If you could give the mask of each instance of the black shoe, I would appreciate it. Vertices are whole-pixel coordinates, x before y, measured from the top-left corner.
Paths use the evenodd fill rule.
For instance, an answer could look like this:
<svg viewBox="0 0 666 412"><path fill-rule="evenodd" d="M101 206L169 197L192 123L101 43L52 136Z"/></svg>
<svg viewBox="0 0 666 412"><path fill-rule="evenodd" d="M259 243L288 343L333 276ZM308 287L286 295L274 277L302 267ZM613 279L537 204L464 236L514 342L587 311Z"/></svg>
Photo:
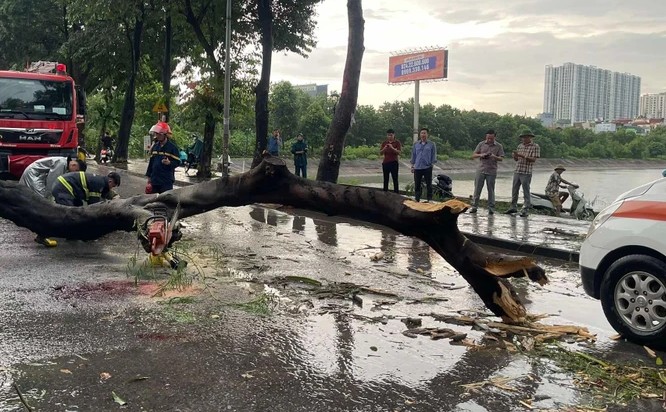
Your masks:
<svg viewBox="0 0 666 412"><path fill-rule="evenodd" d="M520 212L520 217L526 217L528 216L528 212L524 210Z"/></svg>
<svg viewBox="0 0 666 412"><path fill-rule="evenodd" d="M493 209L489 209L488 212L489 215L494 215L494 211Z"/></svg>
<svg viewBox="0 0 666 412"><path fill-rule="evenodd" d="M507 214L514 214L519 212L515 209L512 208L508 210L504 213Z"/></svg>
<svg viewBox="0 0 666 412"><path fill-rule="evenodd" d="M473 214L477 213L477 208L475 207L473 207L469 209L468 213Z"/></svg>

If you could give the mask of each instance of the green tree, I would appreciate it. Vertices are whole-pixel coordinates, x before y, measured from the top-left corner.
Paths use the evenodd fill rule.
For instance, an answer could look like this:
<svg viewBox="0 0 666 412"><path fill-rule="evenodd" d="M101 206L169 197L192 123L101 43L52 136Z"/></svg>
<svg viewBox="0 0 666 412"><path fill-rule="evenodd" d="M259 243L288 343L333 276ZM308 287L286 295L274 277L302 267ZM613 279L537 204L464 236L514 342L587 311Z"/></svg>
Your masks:
<svg viewBox="0 0 666 412"><path fill-rule="evenodd" d="M303 112L304 107L300 106L304 99L299 95L302 91L294 89L290 82L280 82L273 85L269 105L272 116L270 124L272 129L278 128L282 133L282 137L287 139L295 137L299 130L299 119L298 114Z"/></svg>
<svg viewBox="0 0 666 412"><path fill-rule="evenodd" d="M324 110L321 105L315 102L308 107L300 118L300 129L312 150L311 153L316 149L320 149L323 145L327 130L331 120L329 116Z"/></svg>
<svg viewBox="0 0 666 412"><path fill-rule="evenodd" d="M0 39L2 39L2 47L0 47L0 68L20 70L28 63L40 60L59 60L63 57L60 53L60 49L67 38L62 28L66 27L64 17L61 12L63 7L62 1L54 0L2 0L0 4Z"/></svg>
<svg viewBox="0 0 666 412"><path fill-rule="evenodd" d="M386 135L385 133L387 129L393 127L391 124L386 125L382 120L380 116L373 106L363 105L358 105L354 116L355 120L349 131L347 138L348 145L354 147L362 146L366 145L373 146L377 145L377 153L379 150L379 144L384 141ZM411 136L409 140L411 143Z"/></svg>

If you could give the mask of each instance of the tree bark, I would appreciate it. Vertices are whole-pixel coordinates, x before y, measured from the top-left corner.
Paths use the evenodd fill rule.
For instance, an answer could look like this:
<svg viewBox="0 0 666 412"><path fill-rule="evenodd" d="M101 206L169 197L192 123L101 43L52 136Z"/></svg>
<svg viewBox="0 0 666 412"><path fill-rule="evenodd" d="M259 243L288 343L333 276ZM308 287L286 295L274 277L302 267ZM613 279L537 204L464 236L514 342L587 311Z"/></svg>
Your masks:
<svg viewBox="0 0 666 412"><path fill-rule="evenodd" d="M225 206L240 206L255 203L277 203L321 212L331 215L342 215L387 226L406 235L417 237L425 241L463 276L491 311L506 321L517 322L524 320L526 311L507 278L528 276L532 280L544 285L548 281L543 270L530 259L486 252L461 234L457 226L457 217L467 209L468 205L457 200L451 200L444 203L418 203L394 193L373 189L312 181L297 177L288 171L285 162L278 158L268 157L256 167L245 173L222 179L216 179L177 189L158 195L140 195L130 198L81 207L67 207L53 204L34 193L27 187L11 181L0 181L0 216L43 236L89 240L97 238L116 230L132 231L150 215L149 208L156 205L165 205L171 213L180 205L179 218L185 218Z"/></svg>
<svg viewBox="0 0 666 412"><path fill-rule="evenodd" d="M267 146L267 141L269 117L268 99L269 93L273 46L272 31L272 21L271 0L258 0L258 14L260 26L262 50L262 64L260 80L255 89L256 98L255 105L256 140L253 158L252 167L256 167L261 162L263 153Z"/></svg>
<svg viewBox="0 0 666 412"><path fill-rule="evenodd" d="M211 168L213 147L216 124L215 118L210 109L206 111L203 136L203 147L200 161L197 167L196 177L209 178L212 176Z"/></svg>
<svg viewBox="0 0 666 412"><path fill-rule="evenodd" d="M348 0L347 5L349 30L347 55L343 77L343 84L339 100L337 104L332 122L328 130L324 147L324 151L319 164L316 180L336 183L339 175L340 160L344 146L345 137L350 127L357 103L360 74L364 48L364 20L361 0Z"/></svg>
<svg viewBox="0 0 666 412"><path fill-rule="evenodd" d="M118 133L118 141L115 148L113 162L117 162L126 163L128 158L128 149L131 130L135 114L136 86L136 80L138 73L141 54L141 46L144 23L143 17L145 12L142 7L142 13L135 22L131 36L128 32L128 39L131 49L131 64L128 81Z"/></svg>
<svg viewBox="0 0 666 412"><path fill-rule="evenodd" d="M171 70L171 62L172 40L172 21L170 7L167 10L167 16L165 22L165 28L164 59L162 67L162 88L163 96L167 110L165 114L167 123L170 117L171 89L170 91Z"/></svg>

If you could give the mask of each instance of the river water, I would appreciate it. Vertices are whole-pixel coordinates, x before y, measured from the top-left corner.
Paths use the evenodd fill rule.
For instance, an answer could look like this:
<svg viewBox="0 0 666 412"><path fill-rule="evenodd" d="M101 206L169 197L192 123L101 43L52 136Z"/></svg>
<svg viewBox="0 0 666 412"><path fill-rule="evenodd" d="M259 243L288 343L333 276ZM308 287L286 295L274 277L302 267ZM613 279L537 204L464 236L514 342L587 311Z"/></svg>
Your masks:
<svg viewBox="0 0 666 412"><path fill-rule="evenodd" d="M609 204L619 195L639 185L661 178L662 169L651 168L647 169L577 169L570 167L561 175L564 179L578 184L586 199L592 203L594 209L599 211ZM456 172L447 174L453 179L453 191L456 196L461 197L472 196L474 188L474 172ZM496 184L496 199L502 201L509 201L511 196L512 172L500 172L497 177ZM552 170L534 170L531 188L533 192L543 193ZM382 174L375 176L366 175L353 178L353 183L377 187L381 187ZM402 169L399 177L400 188L404 189L406 185L413 182L411 173ZM485 187L481 199L487 199L487 192ZM568 206L571 200L566 200L564 207ZM518 201L522 203L522 192ZM388 188L392 188L391 182Z"/></svg>

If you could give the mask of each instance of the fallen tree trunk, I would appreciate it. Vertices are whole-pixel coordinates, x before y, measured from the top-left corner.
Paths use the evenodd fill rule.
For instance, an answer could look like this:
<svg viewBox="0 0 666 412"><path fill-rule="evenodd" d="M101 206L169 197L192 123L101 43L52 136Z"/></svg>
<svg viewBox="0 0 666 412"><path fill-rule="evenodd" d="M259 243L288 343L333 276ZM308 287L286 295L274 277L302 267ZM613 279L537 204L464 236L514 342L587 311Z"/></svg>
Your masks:
<svg viewBox="0 0 666 412"><path fill-rule="evenodd" d="M318 211L331 215L341 215L384 225L404 234L422 239L455 268L472 287L491 311L505 320L515 322L522 321L527 312L506 278L527 276L532 280L543 284L548 283L544 270L528 258L522 258L487 252L461 234L457 226L457 216L469 206L457 200L452 200L442 203L418 203L391 192L303 179L291 174L281 159L268 157L257 167L243 174L213 180L155 195L140 195L130 198L82 207L68 207L57 205L38 196L26 187L12 182L0 181L0 216L43 236L88 240L98 238L116 230L132 231L151 215L150 208L156 206L166 206L170 214L180 205L179 217L184 218L226 206L239 206L256 203L275 203Z"/></svg>

